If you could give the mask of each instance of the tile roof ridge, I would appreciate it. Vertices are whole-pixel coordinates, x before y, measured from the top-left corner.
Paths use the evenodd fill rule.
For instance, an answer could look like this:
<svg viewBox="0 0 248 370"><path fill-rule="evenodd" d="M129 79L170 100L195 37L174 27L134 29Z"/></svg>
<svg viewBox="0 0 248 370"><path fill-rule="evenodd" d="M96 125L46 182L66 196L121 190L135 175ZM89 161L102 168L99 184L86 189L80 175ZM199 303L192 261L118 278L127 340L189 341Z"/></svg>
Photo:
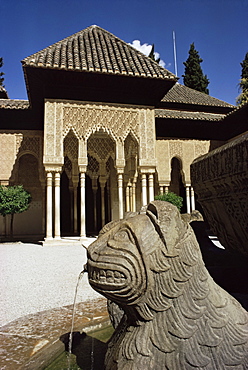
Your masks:
<svg viewBox="0 0 248 370"><path fill-rule="evenodd" d="M141 76L150 77L154 78L154 72L157 76L156 78L164 78L168 79L177 80L177 77L171 72L161 66L155 61L136 49L128 43L116 36L112 33L96 25L92 25L56 42L49 46L44 48L37 52L32 54L21 61L23 66L27 66L59 68L64 68L63 62L58 66L52 62L51 66L49 61L45 66L41 58L46 58L50 50L51 54L51 58L53 56L55 49L61 50L63 46L67 48L70 41L73 42L81 35L88 35L94 39L94 34L90 34L90 31L98 30L100 35L108 36L112 43L111 48L115 46L113 41L117 44L122 45L120 49L124 49L123 50L125 56L125 51L129 50L132 55L132 59L136 60L137 75ZM140 59L141 57L143 61L147 60L150 65L151 66L147 66L145 62L140 66L141 61ZM144 68L143 74L138 71ZM41 60L37 64L37 60L40 58ZM127 58L127 56L120 62L123 63L123 60ZM97 68L93 68L97 73ZM69 60L66 60L67 65ZM133 71L132 74L136 75ZM153 71L150 71L152 67ZM84 70L88 68L83 68ZM137 56L138 58L134 57Z"/></svg>
<svg viewBox="0 0 248 370"><path fill-rule="evenodd" d="M174 90L176 94L178 89L186 91L188 90L194 95L200 97L204 97L205 99L206 100L210 100L211 102L206 101L202 102L192 101L185 102L187 101L182 102L185 104L195 105L219 106L232 108L236 107L235 106L220 99L216 98L212 96L196 90L192 88L186 86L178 82L176 82L176 84L172 86L172 87L161 100L163 102L179 103L183 101L178 101L175 96L173 98L169 96L174 93ZM217 101L218 102L220 103L217 105ZM215 102L216 104L213 103Z"/></svg>

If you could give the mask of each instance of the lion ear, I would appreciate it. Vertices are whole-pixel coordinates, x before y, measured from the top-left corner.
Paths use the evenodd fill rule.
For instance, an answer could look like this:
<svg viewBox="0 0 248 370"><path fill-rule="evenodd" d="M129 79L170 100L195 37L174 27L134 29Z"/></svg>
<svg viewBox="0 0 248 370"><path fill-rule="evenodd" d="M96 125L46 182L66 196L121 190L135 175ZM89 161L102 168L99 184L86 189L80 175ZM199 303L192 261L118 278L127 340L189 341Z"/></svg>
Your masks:
<svg viewBox="0 0 248 370"><path fill-rule="evenodd" d="M158 219L158 212L157 208L154 203L150 203L147 207L147 211L151 211L149 212L152 213L155 218Z"/></svg>

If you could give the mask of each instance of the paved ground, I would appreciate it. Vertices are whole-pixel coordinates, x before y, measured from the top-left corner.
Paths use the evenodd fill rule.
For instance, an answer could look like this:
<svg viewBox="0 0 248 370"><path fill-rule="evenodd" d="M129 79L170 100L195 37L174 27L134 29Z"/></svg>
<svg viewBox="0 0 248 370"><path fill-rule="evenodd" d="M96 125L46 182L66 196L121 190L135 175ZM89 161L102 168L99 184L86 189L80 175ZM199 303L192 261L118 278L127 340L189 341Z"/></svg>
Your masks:
<svg viewBox="0 0 248 370"><path fill-rule="evenodd" d="M7 370L26 369L31 370L42 369L65 348L64 337L68 339L71 328L74 297L79 275L86 261L86 250L80 243L72 245L64 244L65 245L43 246L38 244L18 243L0 243L0 269L1 273L0 284L0 339L1 343L0 354L0 370ZM74 331L82 332L90 328L110 324L106 308L106 300L92 289L88 284L87 273L79 282L74 327ZM87 247L94 239L90 237L82 242Z"/></svg>
<svg viewBox="0 0 248 370"><path fill-rule="evenodd" d="M0 336L1 345L0 352L0 370L37 370L44 369L44 365L64 349L64 342L61 338L68 337L71 328L72 308L78 277L86 261L86 250L81 244L67 245L42 246L38 244L10 243L0 243ZM205 231L205 226L197 221L193 226L202 250L203 257L207 267L217 283L232 294L248 309L248 283L247 258L222 250L216 238L209 239ZM109 323L106 308L106 300L92 290L85 275L79 283L74 331L83 332L85 328ZM87 239L83 242L87 247L93 239Z"/></svg>
<svg viewBox="0 0 248 370"><path fill-rule="evenodd" d="M1 303L0 310L0 326L4 325L22 316L54 308L72 304L74 299L74 294L79 274L82 270L83 266L86 262L86 249L79 245L42 246L38 244L30 244L16 243L12 244L4 243L0 243L0 299ZM100 296L89 286L86 274L80 283L77 301L80 302ZM92 241L92 239L86 239L84 243L89 245Z"/></svg>

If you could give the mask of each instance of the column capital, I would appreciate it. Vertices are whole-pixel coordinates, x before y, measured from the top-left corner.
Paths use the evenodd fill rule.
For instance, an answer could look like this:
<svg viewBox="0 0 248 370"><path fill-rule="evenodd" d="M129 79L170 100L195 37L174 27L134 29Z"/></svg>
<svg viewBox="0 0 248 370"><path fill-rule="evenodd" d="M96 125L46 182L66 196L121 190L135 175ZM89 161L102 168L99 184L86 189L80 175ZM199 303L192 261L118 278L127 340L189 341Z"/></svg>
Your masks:
<svg viewBox="0 0 248 370"><path fill-rule="evenodd" d="M151 174L155 173L155 167L151 168L152 167L148 167L140 166L139 168L139 172L142 174Z"/></svg>
<svg viewBox="0 0 248 370"><path fill-rule="evenodd" d="M87 169L87 165L79 165L79 172L81 173L85 173Z"/></svg>
<svg viewBox="0 0 248 370"><path fill-rule="evenodd" d="M45 170L48 174L49 172L52 173L61 173L62 171L62 166L55 164L45 164L44 167L45 165Z"/></svg>
<svg viewBox="0 0 248 370"><path fill-rule="evenodd" d="M124 174L124 167L116 167L117 173L118 174Z"/></svg>
<svg viewBox="0 0 248 370"><path fill-rule="evenodd" d="M125 166L125 159L116 159L115 163L115 167L116 169L120 168L124 168Z"/></svg>

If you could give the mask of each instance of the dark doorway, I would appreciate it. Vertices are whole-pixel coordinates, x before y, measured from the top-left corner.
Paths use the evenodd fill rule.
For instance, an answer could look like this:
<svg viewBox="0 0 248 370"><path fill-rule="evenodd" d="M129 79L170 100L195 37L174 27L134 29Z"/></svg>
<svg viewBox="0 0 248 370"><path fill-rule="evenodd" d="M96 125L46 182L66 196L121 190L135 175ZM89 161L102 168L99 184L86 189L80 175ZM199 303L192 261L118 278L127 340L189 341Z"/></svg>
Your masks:
<svg viewBox="0 0 248 370"><path fill-rule="evenodd" d="M171 161L171 181L169 189L169 191L174 193L182 197L183 199L183 205L181 209L181 213L185 213L187 212L186 199L186 190L183 183L182 174L182 167L181 162L178 158L174 157L173 157Z"/></svg>
<svg viewBox="0 0 248 370"><path fill-rule="evenodd" d="M72 235L73 233L72 220L71 197L69 187L69 180L67 175L65 171L63 171L61 175L61 191L60 195L61 205L61 235L64 236Z"/></svg>

